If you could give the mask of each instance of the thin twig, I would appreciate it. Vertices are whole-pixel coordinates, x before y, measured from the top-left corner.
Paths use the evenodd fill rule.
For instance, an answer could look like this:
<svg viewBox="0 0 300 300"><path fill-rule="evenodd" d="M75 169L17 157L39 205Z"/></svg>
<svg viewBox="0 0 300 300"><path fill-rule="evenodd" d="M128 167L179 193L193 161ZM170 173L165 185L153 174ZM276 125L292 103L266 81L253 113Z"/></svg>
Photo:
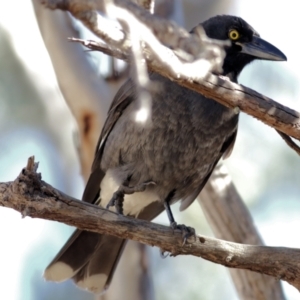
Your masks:
<svg viewBox="0 0 300 300"><path fill-rule="evenodd" d="M289 147L293 149L299 156L300 154L300 147L293 141L291 137L282 132L278 130L276 130L278 134L279 134Z"/></svg>

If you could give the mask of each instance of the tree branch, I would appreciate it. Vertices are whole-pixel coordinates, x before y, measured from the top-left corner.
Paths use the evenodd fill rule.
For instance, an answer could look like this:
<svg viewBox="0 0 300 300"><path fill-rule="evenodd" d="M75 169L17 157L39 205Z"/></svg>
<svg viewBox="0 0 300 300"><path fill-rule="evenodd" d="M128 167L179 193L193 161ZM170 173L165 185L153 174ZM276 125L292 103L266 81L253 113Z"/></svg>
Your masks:
<svg viewBox="0 0 300 300"><path fill-rule="evenodd" d="M101 15L97 16L95 12L100 11L106 14L106 5L112 3L116 7L131 13L134 17L140 21L140 24L150 28L152 32L155 36L162 44L167 45L175 49L180 49L193 56L198 56L209 43L216 45L223 45L224 42L217 41L210 39L207 40L208 43L203 42L198 35L191 35L183 28L172 22L152 14L138 5L130 1L122 0L105 1L101 0L90 0L86 1L78 0L39 0L47 7L52 10L57 9L68 11L76 18L80 20L98 36L105 41L116 45L128 47L129 45L125 43L127 38L125 33L122 29L114 27L114 32L111 31L112 27L103 28L98 22L100 17L100 22L103 22ZM145 42L149 37L145 36ZM106 33L110 30L109 34Z"/></svg>
<svg viewBox="0 0 300 300"><path fill-rule="evenodd" d="M173 232L169 227L119 215L96 206L76 200L64 194L40 179L42 174L36 173L37 165L31 156L26 167L22 171L16 180L12 182L0 183L0 205L20 211L23 217L27 216L58 221L85 230L112 235L122 238L135 240L145 244L158 247L165 251L170 252L172 256L180 255L194 255L231 268L246 269L269 275L286 281L300 290L300 249L246 245L234 243L203 236L197 236L195 240L191 237L186 245L182 245L181 233L177 231Z"/></svg>
<svg viewBox="0 0 300 300"><path fill-rule="evenodd" d="M83 176L86 180L90 174L90 168L95 149L96 142L99 136L99 132L106 118L106 114L108 110L113 94L104 79L97 73L92 63L87 59L87 55L82 50L82 45L75 46L66 41L66 36L78 36L78 32L75 28L72 16L62 11L51 11L46 9L36 0L32 1L38 25L54 69L59 86L66 102L77 122L78 128L77 144L82 171Z"/></svg>
<svg viewBox="0 0 300 300"><path fill-rule="evenodd" d="M288 135L300 140L300 113L282 105L269 98L241 85L231 82L225 78L206 73L210 70L205 67L205 61L211 63L210 68L218 68L222 61L216 61L216 57L222 57L221 52L221 44L209 39L205 38L201 32L197 35L190 35L183 29L171 22L155 17L137 5L123 0L115 0L114 2L122 8L130 8L130 12L138 19L143 28L147 29L147 40L143 42L148 46L144 49L144 57L151 69L190 89L197 91L205 96L213 99L228 107L235 108L244 112L260 120L266 124ZM49 8L53 9L57 8L70 11L75 17L80 18L79 12L85 12L95 9L105 10L102 1L82 1L78 0L60 1L48 1L44 1ZM125 36L122 44L119 40L109 45L123 53L128 58L130 55L130 42L125 43ZM174 52L163 45L170 45L178 50ZM199 75L198 71L204 69L205 73ZM112 36L106 33L101 36L105 40L105 36ZM93 17L89 20L93 23ZM102 31L107 30L103 26ZM124 31L118 30L121 34ZM200 55L203 59L198 59ZM109 43L109 39L105 41ZM208 48L205 52L204 48Z"/></svg>
<svg viewBox="0 0 300 300"><path fill-rule="evenodd" d="M223 77L210 74L203 79L191 81L186 73L181 72L179 78L175 77L169 70L165 70L161 67L153 64L149 60L148 65L152 70L159 73L184 86L202 94L208 98L212 98L225 106L237 109L237 113L240 110L258 119L267 125L286 135L280 134L285 141L290 140L287 144L299 154L299 147L291 140L285 136L288 135L300 140L300 113L285 106L245 86L234 83ZM79 42L91 50L100 51L124 60L128 61L129 55L120 49L116 50L105 44L99 42L70 38L70 41Z"/></svg>

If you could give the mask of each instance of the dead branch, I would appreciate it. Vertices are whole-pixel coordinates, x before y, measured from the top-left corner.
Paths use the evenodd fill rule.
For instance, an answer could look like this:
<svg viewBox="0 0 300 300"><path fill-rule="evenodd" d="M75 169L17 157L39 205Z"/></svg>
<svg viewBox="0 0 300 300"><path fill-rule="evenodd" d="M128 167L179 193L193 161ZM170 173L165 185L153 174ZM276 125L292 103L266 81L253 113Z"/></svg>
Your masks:
<svg viewBox="0 0 300 300"><path fill-rule="evenodd" d="M150 28L154 35L162 44L167 45L175 49L181 49L187 53L194 56L198 56L206 45L201 41L197 35L191 35L183 28L172 22L152 14L135 3L124 0L105 1L101 0L91 0L87 1L77 0L41 0L41 3L52 10L57 9L68 11L76 18L80 20L98 36L106 42L113 43L116 45L122 44L123 48L126 40L126 35L121 28L113 27L114 31L107 34L107 30L112 30L112 27L104 28L98 23L100 17L100 22L103 22L101 15L97 16L94 12L99 11L106 13L107 4L113 3L117 8L126 10L127 12L131 12L134 17L139 20L141 25L145 25ZM208 39L210 44L219 45L224 45L224 42ZM140 2L146 2L142 0Z"/></svg>
<svg viewBox="0 0 300 300"><path fill-rule="evenodd" d="M221 61L217 62L215 57L220 57L220 44L214 44L210 49L209 55L203 49L212 44L212 40L203 37L203 34L195 35L190 35L185 31L175 24L156 17L152 15L133 3L120 0L114 2L123 8L130 8L135 17L140 21L141 26L149 27L146 34L148 47L145 51L149 55L143 55L151 69L177 82L182 85L213 99L228 107L235 108L244 112L260 120L266 124L284 133L297 139L300 139L300 124L299 119L300 113L278 103L269 98L241 85L239 85L223 78L209 74L203 78L190 70L197 70L199 73L199 66L193 65L200 62L194 59L205 54L208 61L215 62L209 67L220 67ZM104 9L102 1L82 1L78 0L58 1L44 1L52 10L57 8L70 11L75 16L80 18L79 12L84 10L86 12L93 9ZM116 47L128 57L130 53L128 43L120 44L120 39L111 45ZM186 53L179 58L170 49L159 43L160 42L172 46ZM182 38L185 42L183 48L181 42ZM198 42L197 50L193 49ZM185 54L194 55L193 58ZM181 62L184 56L185 61ZM200 60L203 68L203 61ZM193 61L187 63L186 60ZM208 69L204 71L207 74ZM93 22L93 18L89 21ZM148 46L152 43L152 47ZM157 59L160 57L164 59Z"/></svg>
<svg viewBox="0 0 300 300"><path fill-rule="evenodd" d="M299 156L300 154L300 147L295 143L291 137L282 132L278 130L275 131L282 137L282 138L290 148L292 148Z"/></svg>
<svg viewBox="0 0 300 300"><path fill-rule="evenodd" d="M299 140L300 138L300 113L285 106L247 87L232 82L219 76L211 75L200 81L191 81L186 74L180 74L180 78L176 78L166 70L159 67L148 62L150 68L155 71L186 87L196 91L209 98L212 98L226 106L237 109L237 113L240 110L256 118L285 135L280 134L286 142L288 138L286 135L291 136ZM97 50L124 60L128 60L129 56L128 53L109 49L111 47L100 42L90 41L72 38L71 41L79 42L88 48L93 50ZM299 148L291 139L291 142L287 144L299 154Z"/></svg>
<svg viewBox="0 0 300 300"><path fill-rule="evenodd" d="M170 252L172 256L181 255L193 255L232 268L245 269L265 274L287 281L300 290L300 249L246 245L234 243L208 237L198 236L194 239L190 238L187 244L183 245L181 233L177 231L173 232L169 227L119 215L88 203L84 203L64 194L40 179L42 174L36 173L37 166L34 162L34 158L30 157L27 167L23 169L15 181L0 184L0 205L5 207L12 208L20 212L23 217L27 216L62 222L80 229L116 236L122 238L135 240L147 245L156 246L165 251Z"/></svg>

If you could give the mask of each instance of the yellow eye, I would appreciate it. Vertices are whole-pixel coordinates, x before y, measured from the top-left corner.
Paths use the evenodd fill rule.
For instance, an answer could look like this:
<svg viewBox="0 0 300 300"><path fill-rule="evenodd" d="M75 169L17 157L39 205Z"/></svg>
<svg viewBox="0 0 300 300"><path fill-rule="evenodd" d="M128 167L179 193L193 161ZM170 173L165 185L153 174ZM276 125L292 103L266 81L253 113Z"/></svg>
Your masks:
<svg viewBox="0 0 300 300"><path fill-rule="evenodd" d="M234 41L240 38L240 33L235 29L233 29L229 31L229 38Z"/></svg>

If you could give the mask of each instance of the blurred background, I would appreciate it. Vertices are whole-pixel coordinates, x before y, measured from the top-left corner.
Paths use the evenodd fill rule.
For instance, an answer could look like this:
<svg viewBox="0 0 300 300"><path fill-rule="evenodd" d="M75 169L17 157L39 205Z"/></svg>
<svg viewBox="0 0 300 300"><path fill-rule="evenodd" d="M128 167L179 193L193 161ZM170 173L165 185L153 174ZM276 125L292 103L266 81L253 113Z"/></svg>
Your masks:
<svg viewBox="0 0 300 300"><path fill-rule="evenodd" d="M0 182L13 181L25 165L29 156L34 155L40 163L39 170L44 180L65 193L80 199L84 186L76 146L77 126L60 92L52 66L37 25L31 1L0 1ZM274 130L242 113L235 149L229 160L225 161L236 186L251 212L256 225L266 244L271 246L300 247L300 240L297 234L300 223L300 158L284 142ZM240 76L239 82L300 112L300 70L300 60L296 37L300 24L297 1L219 0L176 0L182 9L184 26L189 29L198 23L216 14L231 14L240 16L255 28L262 37L276 46L288 56L288 61L279 63L258 61L247 67ZM20 213L4 208L0 208L0 280L1 284L0 299L12 300L95 299L92 295L79 290L70 282L59 284L45 282L42 276L44 269L74 229L62 224L37 219L21 218ZM191 256L161 259L158 248L149 249L156 298L161 300L198 299L238 299L227 270L221 266ZM197 201L186 212L178 214L178 205L173 210L178 221L195 227L196 231L204 235L213 235ZM287 299L300 299L299 292L290 285L282 283ZM106 62L91 55L91 61L101 73ZM166 215L162 214L156 221L168 225ZM84 33L87 37L92 38L92 34Z"/></svg>

